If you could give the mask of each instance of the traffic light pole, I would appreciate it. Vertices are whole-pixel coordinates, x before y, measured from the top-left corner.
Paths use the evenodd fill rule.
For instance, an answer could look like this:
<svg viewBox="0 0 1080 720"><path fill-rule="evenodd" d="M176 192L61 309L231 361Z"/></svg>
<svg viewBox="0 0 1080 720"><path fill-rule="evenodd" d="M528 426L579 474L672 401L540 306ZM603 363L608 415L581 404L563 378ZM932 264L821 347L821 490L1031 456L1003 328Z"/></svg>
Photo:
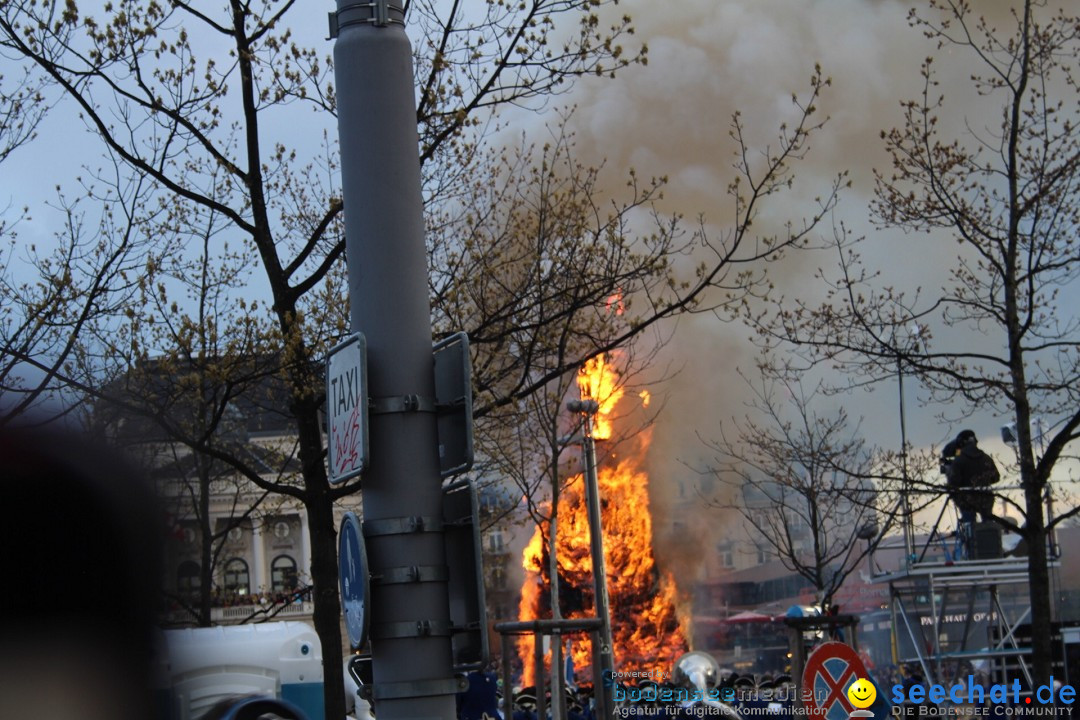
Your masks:
<svg viewBox="0 0 1080 720"><path fill-rule="evenodd" d="M362 475L363 527L371 576L371 642L374 674L373 697L379 719L455 717L455 693L459 688L453 676L434 385L427 267L411 47L404 31L402 10L382 0L371 2L338 1L337 12L331 16L331 34L336 37L334 52L352 330L366 337L369 404L369 461Z"/></svg>

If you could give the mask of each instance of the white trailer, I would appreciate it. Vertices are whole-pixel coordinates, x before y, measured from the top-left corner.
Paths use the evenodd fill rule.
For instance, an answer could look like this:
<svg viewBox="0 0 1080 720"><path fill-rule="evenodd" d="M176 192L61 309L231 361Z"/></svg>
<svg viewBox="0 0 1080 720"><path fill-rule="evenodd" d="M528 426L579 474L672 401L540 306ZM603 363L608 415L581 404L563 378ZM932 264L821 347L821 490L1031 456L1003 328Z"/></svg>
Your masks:
<svg viewBox="0 0 1080 720"><path fill-rule="evenodd" d="M286 700L294 704L310 718L324 718L322 657L320 642L313 628L305 622L286 621L220 627L165 630L166 658L163 681L168 686L164 694L170 720L197 720L219 701L235 696L258 695Z"/></svg>

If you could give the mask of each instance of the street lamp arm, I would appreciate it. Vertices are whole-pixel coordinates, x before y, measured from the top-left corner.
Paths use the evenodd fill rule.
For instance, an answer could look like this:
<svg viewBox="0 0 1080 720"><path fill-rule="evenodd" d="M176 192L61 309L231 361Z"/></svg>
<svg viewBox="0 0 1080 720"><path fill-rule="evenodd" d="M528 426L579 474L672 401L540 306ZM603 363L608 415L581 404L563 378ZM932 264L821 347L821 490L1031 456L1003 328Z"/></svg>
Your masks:
<svg viewBox="0 0 1080 720"><path fill-rule="evenodd" d="M597 401L592 399L583 399L581 400L572 400L567 402L567 409L572 412L587 414L596 414L599 410L599 405Z"/></svg>

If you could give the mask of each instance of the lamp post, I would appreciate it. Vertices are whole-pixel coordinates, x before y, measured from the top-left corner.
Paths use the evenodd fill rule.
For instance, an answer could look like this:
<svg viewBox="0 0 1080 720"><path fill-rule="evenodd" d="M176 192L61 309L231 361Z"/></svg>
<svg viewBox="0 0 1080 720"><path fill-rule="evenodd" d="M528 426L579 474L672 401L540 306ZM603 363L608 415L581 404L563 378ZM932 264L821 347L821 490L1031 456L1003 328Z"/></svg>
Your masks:
<svg viewBox="0 0 1080 720"><path fill-rule="evenodd" d="M901 436L901 457L902 485L901 502L903 518L903 531L905 547L905 566L909 567L915 560L914 545L915 541L913 520L909 498L910 484L908 465L908 443L906 431L906 421L903 366L904 354L908 348L918 348L922 340L923 328L913 320L910 338L913 338L913 343L905 343L907 348L902 348L896 335L896 327L893 328L892 347L896 354L899 402L899 417Z"/></svg>
<svg viewBox="0 0 1080 720"><path fill-rule="evenodd" d="M349 288L351 329L366 336L369 407L370 459L363 475L363 529L371 576L371 627L374 696L380 720L455 717L455 695L463 689L454 675L439 453L423 205L417 145L415 86L411 46L405 32L405 13L398 2L338 0L333 22L335 69ZM331 663L338 649L322 648Z"/></svg>
<svg viewBox="0 0 1080 720"><path fill-rule="evenodd" d="M598 703L597 716L606 720L611 717L613 709L613 644L611 630L603 544L599 491L595 450L595 443L592 432L592 418L599 409L597 401L588 399L567 402L567 409L582 415L583 452L585 461L585 479L587 509L590 537L590 551L592 559L595 613L600 622L599 638L600 648L594 648L594 700Z"/></svg>
<svg viewBox="0 0 1080 720"><path fill-rule="evenodd" d="M897 368L899 403L899 417L902 447L901 446L902 494L903 533L905 546L905 565L909 568L915 557L913 523L909 498L910 486L908 471L908 458L903 377L903 361L901 352L897 352Z"/></svg>

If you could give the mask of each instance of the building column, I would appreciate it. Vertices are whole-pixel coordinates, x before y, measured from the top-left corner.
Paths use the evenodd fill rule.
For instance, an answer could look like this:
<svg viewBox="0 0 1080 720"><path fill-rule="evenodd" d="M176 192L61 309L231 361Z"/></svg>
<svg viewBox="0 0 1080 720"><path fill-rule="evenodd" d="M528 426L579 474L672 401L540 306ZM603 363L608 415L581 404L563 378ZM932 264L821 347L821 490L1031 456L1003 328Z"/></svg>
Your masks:
<svg viewBox="0 0 1080 720"><path fill-rule="evenodd" d="M270 590L269 585L267 582L267 571L265 559L265 551L261 524L252 522L252 531L253 567L254 588L254 592L259 593Z"/></svg>

